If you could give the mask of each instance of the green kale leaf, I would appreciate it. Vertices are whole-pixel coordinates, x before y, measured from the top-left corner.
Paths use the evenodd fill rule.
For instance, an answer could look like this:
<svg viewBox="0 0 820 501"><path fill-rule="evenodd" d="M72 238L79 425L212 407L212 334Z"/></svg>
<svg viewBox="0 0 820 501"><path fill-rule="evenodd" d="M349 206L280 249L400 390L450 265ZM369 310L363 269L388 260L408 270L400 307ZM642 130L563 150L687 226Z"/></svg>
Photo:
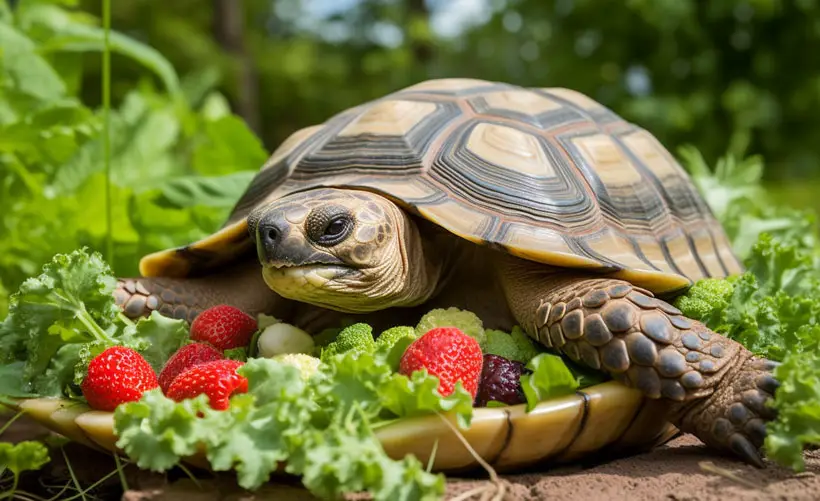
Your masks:
<svg viewBox="0 0 820 501"><path fill-rule="evenodd" d="M382 408L379 389L384 388L389 370L384 362L375 361L372 354L339 354L321 365L319 372L305 382L298 369L272 359L251 359L237 371L249 379L249 392L232 397L230 409L223 411L211 410L203 397L176 403L154 390L146 393L141 400L120 406L115 413L115 430L119 438L117 444L142 467L157 470L167 469L185 456L203 449L212 467L219 472L235 468L240 486L253 490L268 480L270 474L284 463L288 473L302 476L303 483L313 494L329 499L339 498L345 493L366 490L377 500L439 499L444 490L444 477L426 472L416 458L411 456L398 461L388 457L373 433L370 421Z"/></svg>

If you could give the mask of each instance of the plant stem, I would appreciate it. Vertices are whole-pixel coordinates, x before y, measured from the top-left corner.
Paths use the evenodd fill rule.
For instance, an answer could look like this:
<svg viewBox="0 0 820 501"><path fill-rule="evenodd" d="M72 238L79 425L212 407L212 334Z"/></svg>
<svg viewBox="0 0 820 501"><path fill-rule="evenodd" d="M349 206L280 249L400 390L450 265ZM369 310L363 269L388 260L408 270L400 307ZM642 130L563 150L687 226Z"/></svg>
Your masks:
<svg viewBox="0 0 820 501"><path fill-rule="evenodd" d="M14 477L12 486L10 491L1 495L0 494L0 499L7 499L5 498L13 499L18 486L19 478L19 474L15 474Z"/></svg>
<svg viewBox="0 0 820 501"><path fill-rule="evenodd" d="M87 311L83 304L82 310L76 317L97 340L113 343L114 341L96 322L93 318Z"/></svg>
<svg viewBox="0 0 820 501"><path fill-rule="evenodd" d="M1 435L10 427L12 423L24 415L24 411L19 411L18 413L6 422L4 426L0 427L0 435Z"/></svg>
<svg viewBox="0 0 820 501"><path fill-rule="evenodd" d="M103 155L106 177L105 185L106 213L106 260L113 265L114 256L113 233L113 207L111 183L110 136L110 43L109 39L111 24L111 9L110 0L103 0L102 11L104 34L104 42L102 68L103 117Z"/></svg>
<svg viewBox="0 0 820 501"><path fill-rule="evenodd" d="M75 486L75 487L83 501L86 501L85 491L83 491L82 487L79 482L73 470L71 463L68 458L63 447L61 451L71 478Z"/></svg>
<svg viewBox="0 0 820 501"><path fill-rule="evenodd" d="M113 456L116 464L116 468L120 478L121 485L123 489L123 493L129 490L129 487L120 461L117 453L114 453Z"/></svg>

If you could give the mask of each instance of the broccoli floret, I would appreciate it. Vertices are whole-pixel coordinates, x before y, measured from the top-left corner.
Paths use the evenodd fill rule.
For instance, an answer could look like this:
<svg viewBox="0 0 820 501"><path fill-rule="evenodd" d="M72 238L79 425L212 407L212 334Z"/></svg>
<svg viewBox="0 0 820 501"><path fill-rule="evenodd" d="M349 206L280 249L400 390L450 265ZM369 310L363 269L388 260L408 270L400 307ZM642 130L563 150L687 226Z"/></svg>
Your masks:
<svg viewBox="0 0 820 501"><path fill-rule="evenodd" d="M397 326L386 330L379 335L376 340L376 347L386 347L393 346L398 341L406 337L413 339L417 338L415 329L413 327L403 326Z"/></svg>
<svg viewBox="0 0 820 501"><path fill-rule="evenodd" d="M437 327L453 327L457 328L466 334L476 339L482 346L486 340L483 322L475 314L469 311L459 309L454 307L445 309L441 308L431 310L421 318L415 330L418 337Z"/></svg>
<svg viewBox="0 0 820 501"><path fill-rule="evenodd" d="M298 353L291 353L274 356L272 359L297 368L300 372L302 379L306 381L315 373L318 371L320 360L317 358L306 354Z"/></svg>
<svg viewBox="0 0 820 501"><path fill-rule="evenodd" d="M728 279L708 278L697 281L685 294L679 296L673 304L686 316L693 319L706 322L714 314L720 314L729 305L734 289L733 283Z"/></svg>
<svg viewBox="0 0 820 501"><path fill-rule="evenodd" d="M365 323L357 323L343 329L338 335L336 340L327 345L321 352L321 359L325 361L328 357L354 350L358 352L369 353L375 351L375 344L372 332L372 327Z"/></svg>
<svg viewBox="0 0 820 501"><path fill-rule="evenodd" d="M524 331L519 326L515 326L510 334L499 330L486 330L486 342L482 347L484 354L490 354L497 355L512 361L518 361L526 364L540 352Z"/></svg>
<svg viewBox="0 0 820 501"><path fill-rule="evenodd" d="M522 363L526 363L536 356L545 351L539 344L535 343L531 337L519 326L514 326L512 330L511 336L515 341L520 351L519 357L520 355Z"/></svg>

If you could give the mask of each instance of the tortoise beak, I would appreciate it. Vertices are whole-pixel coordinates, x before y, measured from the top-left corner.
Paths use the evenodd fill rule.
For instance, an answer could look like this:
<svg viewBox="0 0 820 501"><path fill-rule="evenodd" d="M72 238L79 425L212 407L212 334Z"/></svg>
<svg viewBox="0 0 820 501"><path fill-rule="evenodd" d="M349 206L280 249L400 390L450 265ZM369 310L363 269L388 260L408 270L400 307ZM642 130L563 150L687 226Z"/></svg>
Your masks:
<svg viewBox="0 0 820 501"><path fill-rule="evenodd" d="M290 231L290 226L281 214L277 212L270 212L259 221L256 230L256 246L258 258L263 265L267 263L272 263L280 260L282 252L282 243L288 235Z"/></svg>

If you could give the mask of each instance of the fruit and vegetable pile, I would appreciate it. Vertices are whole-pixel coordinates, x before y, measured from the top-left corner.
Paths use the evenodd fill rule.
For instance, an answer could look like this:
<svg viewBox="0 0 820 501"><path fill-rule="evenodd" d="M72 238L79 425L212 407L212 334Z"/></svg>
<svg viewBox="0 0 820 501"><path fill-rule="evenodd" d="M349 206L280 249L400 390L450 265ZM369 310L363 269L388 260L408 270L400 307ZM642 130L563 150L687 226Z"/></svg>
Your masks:
<svg viewBox="0 0 820 501"><path fill-rule="evenodd" d="M57 256L12 296L9 315L0 327L0 394L8 398L55 396L77 400L99 410L113 411L118 445L139 467L161 472L202 451L215 471L235 470L240 485L251 490L265 483L276 470L299 475L307 488L318 497L333 498L352 491L369 491L375 499L436 499L444 492L444 476L430 473L414 455L396 461L386 455L374 432L400 418L450 412L462 427L468 427L475 407L525 404L530 410L539 402L603 380L601 374L586 372L532 342L518 326L509 333L485 328L476 314L452 308L431 310L414 326L396 326L378 334L366 323L347 324L312 336L294 326L264 315L254 318L232 307L222 305L201 313L191 324L155 313L135 322L123 316L113 301L116 279L98 254L80 250ZM762 235L745 260L748 272L734 278L702 280L674 302L684 313L737 340L759 354L784 362L775 372L782 385L774 398L779 417L767 426L766 455L797 470L803 467L802 447L820 442L820 274L816 256L802 245ZM49 456L37 441L13 445L0 443L0 459L18 470L38 468Z"/></svg>
<svg viewBox="0 0 820 501"><path fill-rule="evenodd" d="M11 299L10 314L0 326L0 347L7 358L0 367L0 394L12 397L55 396L83 401L93 409L114 412L117 444L140 467L162 472L203 449L213 470L235 470L240 485L251 490L261 485L278 469L301 476L306 487L320 497L334 497L350 491L370 491L376 499L435 499L444 491L444 476L429 473L415 456L398 461L387 457L373 431L398 419L435 413L452 413L461 427L469 426L474 406L499 406L526 403L530 409L540 401L598 382L600 378L570 368L562 358L545 352L518 327L509 332L486 329L474 313L453 308L431 310L414 326L397 326L376 334L368 324L354 323L327 330L314 337L295 326L265 315L254 318L232 306L220 305L200 313L191 324L154 313L135 322L125 317L113 302L114 276L98 254L82 250L54 257L39 276L27 280Z"/></svg>

